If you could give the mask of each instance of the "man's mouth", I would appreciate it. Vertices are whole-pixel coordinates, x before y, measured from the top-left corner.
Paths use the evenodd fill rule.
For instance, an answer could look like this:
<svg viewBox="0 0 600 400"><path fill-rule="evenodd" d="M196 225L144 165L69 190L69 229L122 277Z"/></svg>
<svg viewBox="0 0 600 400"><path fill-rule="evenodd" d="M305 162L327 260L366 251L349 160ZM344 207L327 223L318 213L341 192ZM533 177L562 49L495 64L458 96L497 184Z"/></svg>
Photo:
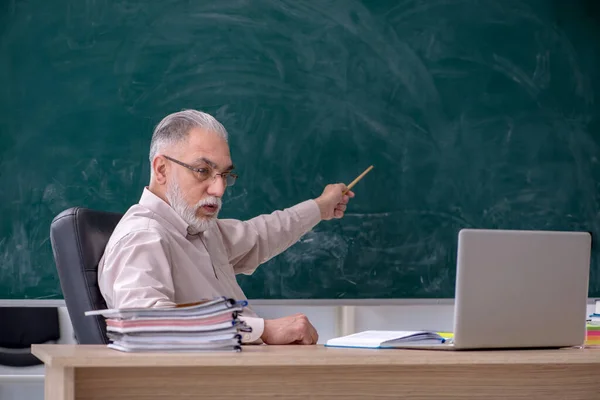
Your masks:
<svg viewBox="0 0 600 400"><path fill-rule="evenodd" d="M218 210L218 206L214 204L209 204L201 206L202 209L205 214L213 214L217 212Z"/></svg>

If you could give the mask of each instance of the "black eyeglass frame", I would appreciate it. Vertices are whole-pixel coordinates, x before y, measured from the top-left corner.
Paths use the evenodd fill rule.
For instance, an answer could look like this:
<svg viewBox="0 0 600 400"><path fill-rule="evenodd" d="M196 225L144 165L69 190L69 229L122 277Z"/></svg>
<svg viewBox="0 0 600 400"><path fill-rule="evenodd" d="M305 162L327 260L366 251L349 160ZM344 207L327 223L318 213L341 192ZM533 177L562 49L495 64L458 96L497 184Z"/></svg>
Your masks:
<svg viewBox="0 0 600 400"><path fill-rule="evenodd" d="M238 178L238 175L232 172L225 172L219 173L214 174L200 181L203 182L207 180L212 177L213 181L216 179L216 176L220 176L224 181L227 186L233 186ZM192 171L202 175L207 173L211 171L211 168L197 168L192 166L188 164L173 158L165 155L163 155L164 158L182 166Z"/></svg>

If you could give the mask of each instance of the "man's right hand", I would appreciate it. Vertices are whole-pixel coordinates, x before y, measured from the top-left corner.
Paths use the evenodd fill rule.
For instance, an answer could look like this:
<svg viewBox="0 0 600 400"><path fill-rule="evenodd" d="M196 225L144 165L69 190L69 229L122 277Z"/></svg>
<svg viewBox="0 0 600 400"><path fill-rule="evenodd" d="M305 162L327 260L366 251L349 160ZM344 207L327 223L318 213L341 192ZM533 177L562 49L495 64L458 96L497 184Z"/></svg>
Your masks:
<svg viewBox="0 0 600 400"><path fill-rule="evenodd" d="M275 345L298 344L309 345L316 344L318 340L318 335L316 330L305 315L301 314L296 314L291 316L270 320L264 320L264 330L261 338L266 344Z"/></svg>

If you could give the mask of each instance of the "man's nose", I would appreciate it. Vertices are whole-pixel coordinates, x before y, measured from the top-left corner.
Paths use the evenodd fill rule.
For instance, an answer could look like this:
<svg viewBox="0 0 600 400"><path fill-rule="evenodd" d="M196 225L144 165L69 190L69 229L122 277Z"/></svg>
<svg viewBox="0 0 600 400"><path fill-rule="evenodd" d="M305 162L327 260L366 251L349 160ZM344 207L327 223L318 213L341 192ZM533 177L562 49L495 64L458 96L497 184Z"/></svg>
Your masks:
<svg viewBox="0 0 600 400"><path fill-rule="evenodd" d="M208 194L212 196L221 197L223 196L226 189L226 184L224 180L221 175L216 175L212 180L212 181L208 189Z"/></svg>

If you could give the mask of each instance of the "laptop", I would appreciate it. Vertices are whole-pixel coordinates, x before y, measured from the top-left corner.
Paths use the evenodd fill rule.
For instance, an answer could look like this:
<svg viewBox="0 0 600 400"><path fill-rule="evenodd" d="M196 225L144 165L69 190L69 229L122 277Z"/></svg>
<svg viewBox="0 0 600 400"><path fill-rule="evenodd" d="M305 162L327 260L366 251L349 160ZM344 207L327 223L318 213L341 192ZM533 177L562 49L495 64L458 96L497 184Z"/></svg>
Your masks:
<svg viewBox="0 0 600 400"><path fill-rule="evenodd" d="M456 350L550 348L580 346L584 344L586 332L587 302L591 252L591 235L586 232L465 229L459 231L453 340L444 344L434 345L411 345L406 348L418 348Z"/></svg>

